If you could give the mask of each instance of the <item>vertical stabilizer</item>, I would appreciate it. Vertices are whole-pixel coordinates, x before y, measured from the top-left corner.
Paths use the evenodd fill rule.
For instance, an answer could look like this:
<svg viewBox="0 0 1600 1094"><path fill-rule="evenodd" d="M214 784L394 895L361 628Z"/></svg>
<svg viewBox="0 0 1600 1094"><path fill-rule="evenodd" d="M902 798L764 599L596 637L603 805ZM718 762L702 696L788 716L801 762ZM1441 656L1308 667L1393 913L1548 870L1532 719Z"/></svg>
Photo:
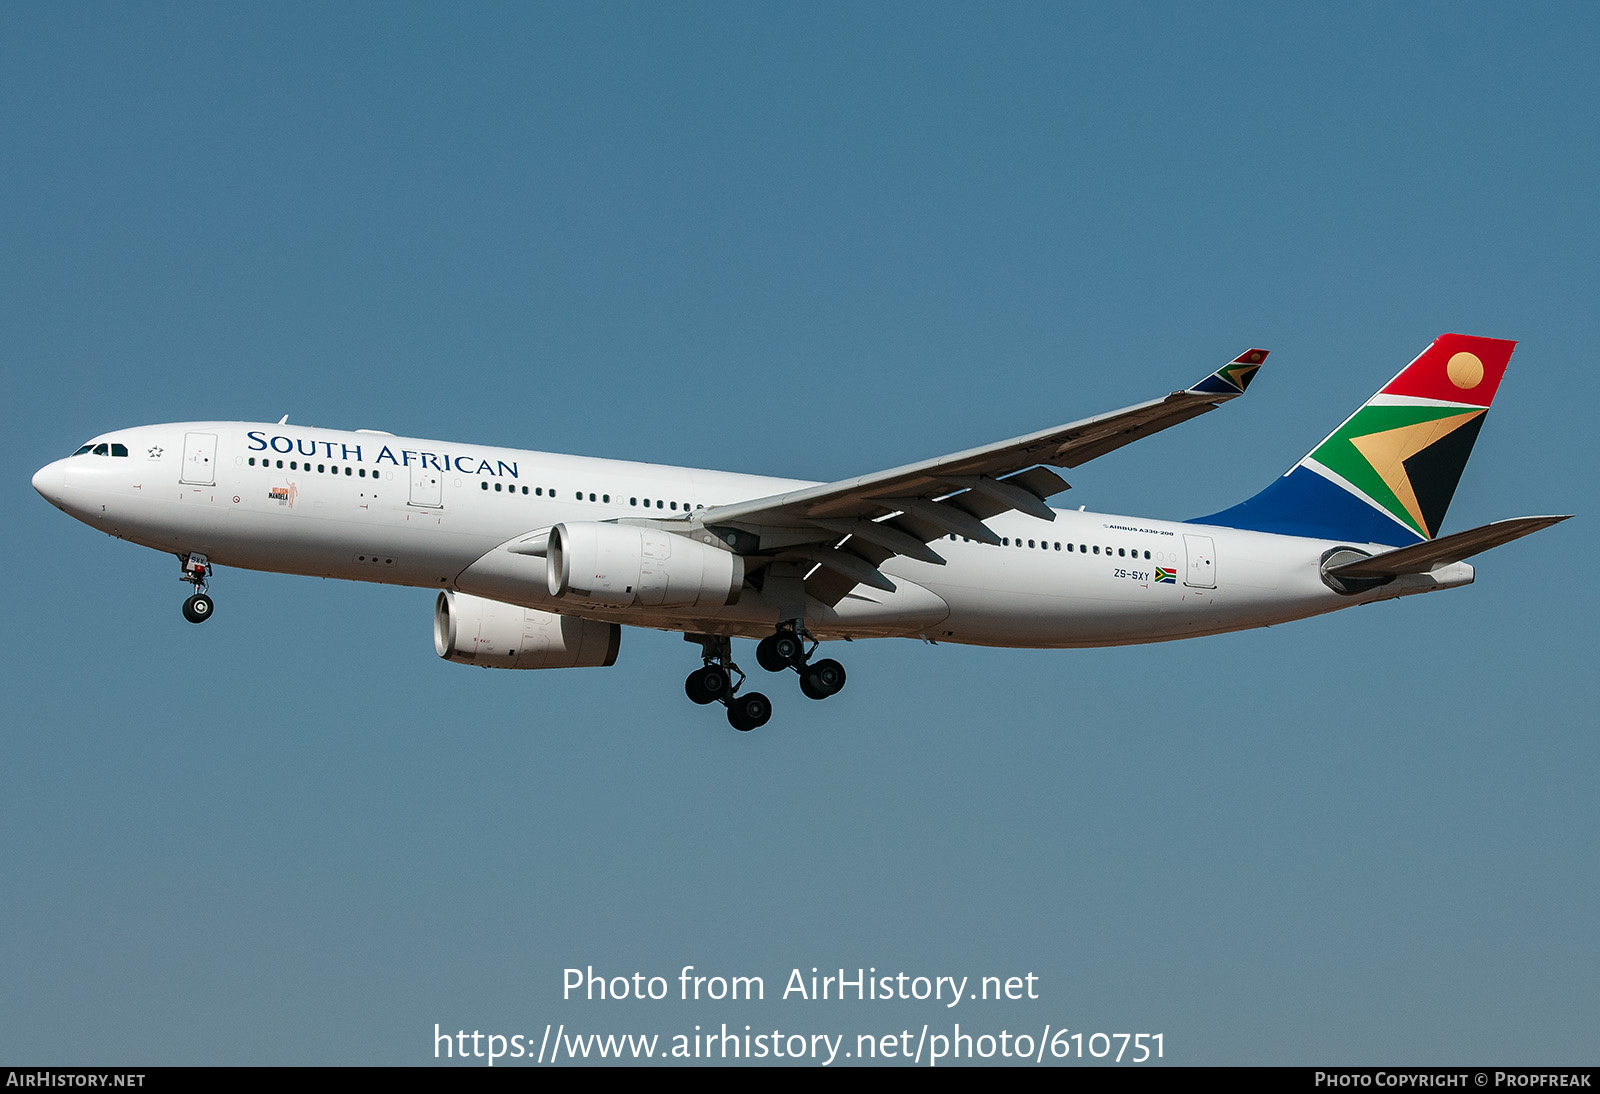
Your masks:
<svg viewBox="0 0 1600 1094"><path fill-rule="evenodd" d="M1237 506L1191 522L1293 535L1404 546L1434 538L1438 531L1516 343L1511 341L1445 333L1302 460L1262 492Z"/></svg>

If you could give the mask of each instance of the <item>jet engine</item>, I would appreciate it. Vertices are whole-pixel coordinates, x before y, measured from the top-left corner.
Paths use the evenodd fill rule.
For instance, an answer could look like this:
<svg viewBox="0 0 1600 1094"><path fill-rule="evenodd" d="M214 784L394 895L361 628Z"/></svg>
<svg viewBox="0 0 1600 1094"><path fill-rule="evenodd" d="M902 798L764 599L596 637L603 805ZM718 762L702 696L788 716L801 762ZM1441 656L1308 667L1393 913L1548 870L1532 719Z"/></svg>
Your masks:
<svg viewBox="0 0 1600 1094"><path fill-rule="evenodd" d="M590 522L556 525L551 531L546 553L548 590L553 597L570 597L592 604L621 607L713 607L731 605L739 599L744 577L743 559L725 549L653 528Z"/></svg>
<svg viewBox="0 0 1600 1094"><path fill-rule="evenodd" d="M438 655L448 660L485 667L523 669L591 667L609 667L615 662L620 642L620 626L521 607L453 591L441 591L434 611L434 643Z"/></svg>

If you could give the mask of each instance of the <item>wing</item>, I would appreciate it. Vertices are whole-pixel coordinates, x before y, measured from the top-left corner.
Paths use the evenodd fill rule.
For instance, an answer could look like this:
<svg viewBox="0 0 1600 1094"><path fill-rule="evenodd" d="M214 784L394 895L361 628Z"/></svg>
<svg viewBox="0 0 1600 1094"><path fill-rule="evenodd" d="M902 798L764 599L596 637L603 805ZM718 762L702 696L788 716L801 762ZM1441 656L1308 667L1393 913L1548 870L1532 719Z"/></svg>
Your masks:
<svg viewBox="0 0 1600 1094"><path fill-rule="evenodd" d="M768 555L771 561L816 564L806 582L806 593L834 605L859 583L890 591L895 585L877 567L889 558L900 555L939 565L945 561L929 544L952 533L985 543L1001 542L983 521L1012 509L1051 521L1055 517L1043 499L1070 487L1050 467L1070 468L1199 415L1243 394L1268 352L1253 348L1188 388L1148 402L1008 440L856 478L712 508L697 513L705 525L723 531L743 553Z"/></svg>

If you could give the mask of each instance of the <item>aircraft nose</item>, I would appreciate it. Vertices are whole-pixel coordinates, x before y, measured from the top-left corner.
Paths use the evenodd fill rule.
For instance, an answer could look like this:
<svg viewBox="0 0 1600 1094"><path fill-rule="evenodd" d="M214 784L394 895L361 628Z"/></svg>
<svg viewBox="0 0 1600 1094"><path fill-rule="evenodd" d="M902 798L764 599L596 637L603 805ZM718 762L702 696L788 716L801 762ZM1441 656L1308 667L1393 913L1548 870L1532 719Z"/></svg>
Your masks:
<svg viewBox="0 0 1600 1094"><path fill-rule="evenodd" d="M32 477L32 484L35 490L53 504L57 503L61 495L64 477L60 461L55 461L39 469Z"/></svg>

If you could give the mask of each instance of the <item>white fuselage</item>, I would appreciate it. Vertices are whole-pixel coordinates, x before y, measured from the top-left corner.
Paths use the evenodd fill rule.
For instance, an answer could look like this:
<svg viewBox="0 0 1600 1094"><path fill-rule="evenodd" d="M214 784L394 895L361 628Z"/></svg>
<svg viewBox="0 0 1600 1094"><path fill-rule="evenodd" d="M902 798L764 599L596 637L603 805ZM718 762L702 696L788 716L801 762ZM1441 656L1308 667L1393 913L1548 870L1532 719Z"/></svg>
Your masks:
<svg viewBox="0 0 1600 1094"><path fill-rule="evenodd" d="M33 477L36 488L63 511L111 535L181 556L195 552L223 566L451 590L560 613L673 631L762 637L781 620L777 605L752 588L733 605L711 609L598 608L549 594L542 558L505 549L520 537L568 521L678 520L688 529L699 510L811 485L786 479L275 424L205 422L147 426L108 433L90 443L124 448L127 456L83 454L52 462ZM913 636L938 641L1012 647L1082 647L1160 641L1269 625L1370 601L1471 582L1472 568L1462 562L1357 595L1335 593L1319 576L1323 554L1340 545L1382 551L1378 544L1348 544L1160 520L1056 510L1052 522L1013 512L988 519L1002 546L950 537L932 543L945 566L896 556L881 565L895 591L859 586L834 607L808 600L805 623L818 638Z"/></svg>

